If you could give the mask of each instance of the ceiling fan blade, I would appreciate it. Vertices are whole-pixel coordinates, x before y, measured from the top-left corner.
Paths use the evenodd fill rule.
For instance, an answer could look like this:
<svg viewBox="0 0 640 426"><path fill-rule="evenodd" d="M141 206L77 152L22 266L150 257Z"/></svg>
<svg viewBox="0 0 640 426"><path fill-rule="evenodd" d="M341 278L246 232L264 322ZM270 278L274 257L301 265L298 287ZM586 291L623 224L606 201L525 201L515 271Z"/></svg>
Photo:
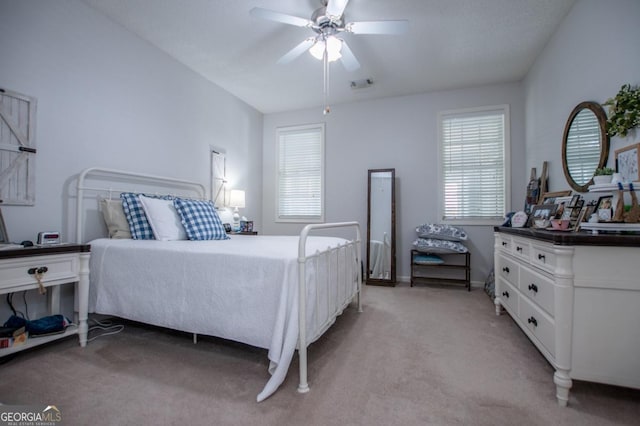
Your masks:
<svg viewBox="0 0 640 426"><path fill-rule="evenodd" d="M344 66L347 71L353 71L359 68L360 64L349 47L343 39L342 43L341 54L341 60Z"/></svg>
<svg viewBox="0 0 640 426"><path fill-rule="evenodd" d="M335 18L340 18L343 14L349 0L328 0L325 13L330 17Z"/></svg>
<svg viewBox="0 0 640 426"><path fill-rule="evenodd" d="M345 26L346 30L355 34L403 34L407 32L408 28L408 20L389 20L387 21L371 21L353 22L349 23Z"/></svg>
<svg viewBox="0 0 640 426"><path fill-rule="evenodd" d="M287 53L280 58L277 62L279 64L285 64L290 62L295 59L309 49L315 42L315 38L308 38L296 46Z"/></svg>
<svg viewBox="0 0 640 426"><path fill-rule="evenodd" d="M269 20L283 23L296 26L303 27L312 25L312 22L310 20L274 11L257 7L255 7L250 10L250 15L254 17Z"/></svg>

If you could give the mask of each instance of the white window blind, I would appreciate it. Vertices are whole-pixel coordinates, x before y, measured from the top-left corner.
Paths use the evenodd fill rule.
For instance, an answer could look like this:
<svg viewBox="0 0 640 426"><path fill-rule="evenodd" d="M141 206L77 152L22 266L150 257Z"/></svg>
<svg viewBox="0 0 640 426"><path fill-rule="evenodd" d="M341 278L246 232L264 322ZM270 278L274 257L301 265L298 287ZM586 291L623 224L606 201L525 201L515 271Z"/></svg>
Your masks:
<svg viewBox="0 0 640 426"><path fill-rule="evenodd" d="M305 222L322 222L324 218L323 188L324 184L324 125L319 123L314 125L280 128L277 132L278 149L277 204L277 221Z"/></svg>
<svg viewBox="0 0 640 426"><path fill-rule="evenodd" d="M468 223L492 223L503 218L506 210L508 189L508 166L505 161L508 145L508 106L504 106L461 111L448 111L440 114L441 180L441 218L446 221L464 221Z"/></svg>

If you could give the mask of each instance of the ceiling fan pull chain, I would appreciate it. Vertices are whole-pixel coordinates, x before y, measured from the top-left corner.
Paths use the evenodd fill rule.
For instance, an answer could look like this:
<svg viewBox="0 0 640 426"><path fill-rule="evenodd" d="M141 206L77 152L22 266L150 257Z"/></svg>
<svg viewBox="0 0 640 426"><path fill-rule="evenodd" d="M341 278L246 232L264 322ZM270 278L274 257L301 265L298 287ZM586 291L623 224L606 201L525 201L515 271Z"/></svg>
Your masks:
<svg viewBox="0 0 640 426"><path fill-rule="evenodd" d="M324 52L323 57L324 81L324 104L325 106L322 114L326 115L330 113L330 107L328 104L329 80L329 65L327 47L327 43L325 42Z"/></svg>

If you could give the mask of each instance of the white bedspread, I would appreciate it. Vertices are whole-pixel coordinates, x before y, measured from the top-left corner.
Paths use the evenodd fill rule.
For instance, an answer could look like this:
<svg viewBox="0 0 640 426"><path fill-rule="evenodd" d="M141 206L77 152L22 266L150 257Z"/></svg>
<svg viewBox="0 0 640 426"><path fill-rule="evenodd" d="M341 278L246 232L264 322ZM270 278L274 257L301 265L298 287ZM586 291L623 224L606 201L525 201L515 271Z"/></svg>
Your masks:
<svg viewBox="0 0 640 426"><path fill-rule="evenodd" d="M90 312L113 315L137 321L184 331L220 337L268 349L271 377L256 400L261 401L271 395L284 380L296 348L298 337L298 236L233 236L229 241L159 241L100 239L91 242L90 279ZM315 288L307 288L307 334L310 340L319 337L317 328L321 326L327 313L317 308ZM307 254L346 243L344 239L329 237L310 237L307 241ZM328 297L335 297L339 289L331 288L318 294L319 302ZM307 260L307 278L315 273L315 262ZM349 293L338 296L350 299L356 292L355 283ZM323 268L318 265L318 275L323 275Z"/></svg>

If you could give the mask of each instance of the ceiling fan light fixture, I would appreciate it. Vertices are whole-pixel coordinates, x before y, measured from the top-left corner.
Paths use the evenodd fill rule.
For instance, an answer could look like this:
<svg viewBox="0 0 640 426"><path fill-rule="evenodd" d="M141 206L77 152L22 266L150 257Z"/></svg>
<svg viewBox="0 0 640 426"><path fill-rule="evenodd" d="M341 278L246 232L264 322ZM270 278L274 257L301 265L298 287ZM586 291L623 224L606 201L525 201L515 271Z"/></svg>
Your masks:
<svg viewBox="0 0 640 426"><path fill-rule="evenodd" d="M342 41L334 36L329 36L326 40L326 46L328 58L328 62L334 62L342 57L340 51L342 47ZM314 57L319 60L323 60L324 53L325 49L325 41L319 38L314 45L309 49L309 53Z"/></svg>

